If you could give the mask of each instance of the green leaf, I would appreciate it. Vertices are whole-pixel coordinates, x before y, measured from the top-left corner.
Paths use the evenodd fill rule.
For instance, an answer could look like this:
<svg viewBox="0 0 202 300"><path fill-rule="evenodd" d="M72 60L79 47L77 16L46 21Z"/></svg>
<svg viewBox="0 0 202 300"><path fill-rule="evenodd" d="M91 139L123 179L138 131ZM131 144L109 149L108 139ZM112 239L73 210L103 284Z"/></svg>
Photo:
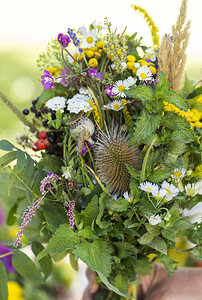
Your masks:
<svg viewBox="0 0 202 300"><path fill-rule="evenodd" d="M150 242L148 246L166 255L167 253L167 246L165 242L162 238L158 237L154 237L154 239Z"/></svg>
<svg viewBox="0 0 202 300"><path fill-rule="evenodd" d="M89 226L90 228L92 224L95 219L98 215L99 211L98 201L98 197L99 196L95 195L85 209L85 210L82 211L81 214L80 214L83 220L84 224L84 226Z"/></svg>
<svg viewBox="0 0 202 300"><path fill-rule="evenodd" d="M125 90L124 92L128 97L137 99L144 102L144 101L155 100L154 94L152 89L149 87L144 85L140 85L128 90Z"/></svg>
<svg viewBox="0 0 202 300"><path fill-rule="evenodd" d="M154 235L149 233L148 231L147 233L146 233L137 240L140 244L145 245L147 245L153 240L154 236Z"/></svg>
<svg viewBox="0 0 202 300"><path fill-rule="evenodd" d="M110 274L111 270L112 259L111 254L111 248L110 248L108 243L100 239L90 243L82 243L76 246L74 250L73 251L73 255L74 253L76 259L79 258L85 263L87 264L92 271L100 272L106 277Z"/></svg>
<svg viewBox="0 0 202 300"><path fill-rule="evenodd" d="M52 261L50 256L48 255L39 260L39 262L40 266L46 280L51 274L52 272ZM32 243L32 251L36 257L44 248L39 242L38 242L36 241Z"/></svg>
<svg viewBox="0 0 202 300"><path fill-rule="evenodd" d="M175 92L174 91L170 91L164 95L164 99L163 100L174 105L180 109L181 110L187 111L190 107L190 105L188 101Z"/></svg>
<svg viewBox="0 0 202 300"><path fill-rule="evenodd" d="M158 99L162 98L168 91L171 84L167 81L166 74L164 72L160 71L159 72L159 81L157 85L156 84L155 93L155 97Z"/></svg>
<svg viewBox="0 0 202 300"><path fill-rule="evenodd" d="M148 177L148 181L156 183L161 182L168 178L172 173L172 171L168 169L157 169L159 170L154 170L150 176Z"/></svg>
<svg viewBox="0 0 202 300"><path fill-rule="evenodd" d="M151 263L147 257L142 257L144 258L138 258L135 262L133 266L136 273L140 275L147 275L151 273L151 271L154 267L152 261Z"/></svg>
<svg viewBox="0 0 202 300"><path fill-rule="evenodd" d="M71 250L70 252L70 256L69 254L70 261L72 268L76 271L78 271L79 267L78 266L78 260L76 260Z"/></svg>
<svg viewBox="0 0 202 300"><path fill-rule="evenodd" d="M186 97L193 92L194 88L194 83L190 80L188 78L185 72L185 79L183 88L179 91L179 92L182 97Z"/></svg>
<svg viewBox="0 0 202 300"><path fill-rule="evenodd" d="M91 189L84 187L82 187L79 192L79 194L84 194L86 196L90 194L91 193Z"/></svg>
<svg viewBox="0 0 202 300"><path fill-rule="evenodd" d="M8 214L7 219L7 225L12 226L16 221L16 217L15 215L17 207L17 206L16 202L11 208Z"/></svg>
<svg viewBox="0 0 202 300"><path fill-rule="evenodd" d="M136 169L131 166L127 164L126 163L126 167L129 173L134 179L139 180L140 179L141 171L137 171Z"/></svg>
<svg viewBox="0 0 202 300"><path fill-rule="evenodd" d="M152 225L149 223L145 223L145 226L148 232L149 233L154 236L158 236L160 233L160 227L157 225Z"/></svg>
<svg viewBox="0 0 202 300"><path fill-rule="evenodd" d="M161 114L154 114L150 115L147 111L148 110L143 109L141 112L139 119L136 122L136 123L131 142L133 144L138 144L139 142L143 142L147 144L148 140L148 139L152 134L156 132L156 131L160 125L161 119Z"/></svg>
<svg viewBox="0 0 202 300"><path fill-rule="evenodd" d="M200 246L196 247L195 246L193 250L195 257L196 255L197 259L202 260L202 247Z"/></svg>
<svg viewBox="0 0 202 300"><path fill-rule="evenodd" d="M23 180L25 180L26 182L30 182L29 181L33 174L34 168L34 162L32 158L31 159L30 155L27 154L26 160L26 164L25 169L23 175Z"/></svg>
<svg viewBox="0 0 202 300"><path fill-rule="evenodd" d="M24 168L26 163L26 161L25 154L22 150L18 149L17 154L17 163L15 171L18 175Z"/></svg>
<svg viewBox="0 0 202 300"><path fill-rule="evenodd" d="M129 256L135 256L136 258L137 254L137 248L133 245L127 242L118 242L113 244L118 248L118 256L121 260L121 258L125 258Z"/></svg>
<svg viewBox="0 0 202 300"><path fill-rule="evenodd" d="M192 93L187 96L188 99L191 99L202 94L202 86L200 86L200 87L195 89Z"/></svg>
<svg viewBox="0 0 202 300"><path fill-rule="evenodd" d="M42 105L43 104L44 104L50 99L54 97L55 93L53 90L49 91L51 90L46 90L44 89L39 97L38 101L37 102L36 107L37 109L41 107Z"/></svg>
<svg viewBox="0 0 202 300"><path fill-rule="evenodd" d="M171 276L173 272L177 269L178 264L179 263L175 261L166 255L160 254L162 255L158 256L159 260L163 263L166 268L168 272L168 276Z"/></svg>
<svg viewBox="0 0 202 300"><path fill-rule="evenodd" d="M97 235L94 234L92 229L88 226L85 227L85 228L78 231L78 235L88 239L96 239L98 238Z"/></svg>
<svg viewBox="0 0 202 300"><path fill-rule="evenodd" d="M193 226L194 225L189 222L184 220L179 220L177 221L176 221L172 227L173 230L178 231L187 229Z"/></svg>
<svg viewBox="0 0 202 300"><path fill-rule="evenodd" d="M53 236L50 240L46 248L46 249L43 250L38 254L37 259L38 260L42 259L45 255L50 254L60 253L66 250L72 250L76 247L75 246L79 244L80 240L72 229L69 229L69 225L67 224L62 224L57 230Z"/></svg>
<svg viewBox="0 0 202 300"><path fill-rule="evenodd" d="M174 230L170 228L165 228L167 229L163 229L161 232L164 238L168 239L174 242L175 242L176 236L175 232Z"/></svg>
<svg viewBox="0 0 202 300"><path fill-rule="evenodd" d="M27 279L37 284L41 284L44 283L44 279L36 266L32 260L24 253L19 251L15 251L12 257L12 262L13 266L19 274L26 278Z"/></svg>
<svg viewBox="0 0 202 300"><path fill-rule="evenodd" d="M126 211L128 209L129 205L128 201L124 198L121 198L116 200L114 199L109 199L107 202L106 206L107 206L109 210L119 212Z"/></svg>
<svg viewBox="0 0 202 300"><path fill-rule="evenodd" d="M4 167L5 166L17 158L17 151L12 151L10 152L9 152L4 155L0 158L0 167Z"/></svg>
<svg viewBox="0 0 202 300"><path fill-rule="evenodd" d="M108 281L108 280L102 273L97 271L98 274L101 280L108 288L110 290L123 297L128 298L135 298L132 296L130 296L125 293L124 293L120 291Z"/></svg>
<svg viewBox="0 0 202 300"><path fill-rule="evenodd" d="M105 221L101 221L102 218L104 213L105 208L107 201L107 196L106 192L103 192L100 197L99 200L99 213L96 220L96 224L102 229L106 228L110 226L109 222Z"/></svg>
<svg viewBox="0 0 202 300"><path fill-rule="evenodd" d="M6 140L1 140L0 143L0 150L8 151L12 151L15 147L16 148L15 146Z"/></svg>
<svg viewBox="0 0 202 300"><path fill-rule="evenodd" d="M7 278L7 274L3 263L0 259L0 275L1 273L0 280L0 299L3 300L8 300L8 295Z"/></svg>

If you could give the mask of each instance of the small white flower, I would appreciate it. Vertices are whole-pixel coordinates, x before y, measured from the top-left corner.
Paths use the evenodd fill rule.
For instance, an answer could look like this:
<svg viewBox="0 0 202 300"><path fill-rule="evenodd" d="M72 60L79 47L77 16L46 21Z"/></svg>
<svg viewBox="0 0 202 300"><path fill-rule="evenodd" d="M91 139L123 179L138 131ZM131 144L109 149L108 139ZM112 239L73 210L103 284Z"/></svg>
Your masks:
<svg viewBox="0 0 202 300"><path fill-rule="evenodd" d="M182 212L184 216L188 217L190 222L193 223L198 222L196 223L201 223L202 221L202 202L197 203L194 207L193 207L189 210L186 209Z"/></svg>
<svg viewBox="0 0 202 300"><path fill-rule="evenodd" d="M88 95L85 95L77 93L77 94L72 97L72 98L67 100L67 109L71 112L69 113L74 113L78 114L81 111L87 112L92 110L93 109L90 105L88 101L89 99Z"/></svg>
<svg viewBox="0 0 202 300"><path fill-rule="evenodd" d="M193 197L197 194L202 194L202 180L201 180L196 183L191 183L193 184L188 183L185 187L185 190L187 194L188 195L192 197Z"/></svg>
<svg viewBox="0 0 202 300"><path fill-rule="evenodd" d="M48 108L52 110L57 111L60 109L61 112L64 112L64 109L66 106L67 99L63 97L57 96L55 97L54 97L46 102L47 109Z"/></svg>
<svg viewBox="0 0 202 300"><path fill-rule="evenodd" d="M151 71L148 66L144 65L140 67L139 67L136 73L137 77L141 80L148 81L153 79L153 76Z"/></svg>
<svg viewBox="0 0 202 300"><path fill-rule="evenodd" d="M92 144L94 143L91 137L93 135L95 128L94 124L93 123L89 118L83 117L79 122L74 125L70 127L70 135L71 135L73 139L78 140L82 131L85 131L85 136L84 134L83 140L87 141Z"/></svg>
<svg viewBox="0 0 202 300"><path fill-rule="evenodd" d="M129 87L135 85L137 80L138 79L136 79L131 76L126 79L126 80L129 86Z"/></svg>
<svg viewBox="0 0 202 300"><path fill-rule="evenodd" d="M79 92L80 94L88 96L90 98L92 98L92 95L89 89L87 88L80 88Z"/></svg>
<svg viewBox="0 0 202 300"><path fill-rule="evenodd" d="M78 32L83 35L85 35L87 32L87 30L85 26L82 26L78 28Z"/></svg>
<svg viewBox="0 0 202 300"><path fill-rule="evenodd" d="M153 62L157 61L156 60L156 57L155 50L154 50L150 48L146 50L145 53L144 59L147 60L145 59L149 59Z"/></svg>
<svg viewBox="0 0 202 300"><path fill-rule="evenodd" d="M127 64L125 62L121 62L122 71L123 71L127 68ZM115 64L113 64L115 63L111 64L111 68L114 69L115 68Z"/></svg>
<svg viewBox="0 0 202 300"><path fill-rule="evenodd" d="M104 108L108 110L120 111L121 110L124 108L121 103L121 100L114 100L113 102L109 102L107 105L103 105L103 109Z"/></svg>
<svg viewBox="0 0 202 300"><path fill-rule="evenodd" d="M62 176L63 177L66 179L71 179L72 175L72 170L73 172L72 167L69 166L65 168L63 173Z"/></svg>
<svg viewBox="0 0 202 300"><path fill-rule="evenodd" d="M90 48L94 46L95 46L95 44L97 40L97 35L96 30L92 30L90 31L85 34L85 38L81 40L81 47L84 48Z"/></svg>
<svg viewBox="0 0 202 300"><path fill-rule="evenodd" d="M154 193L158 192L159 187L155 184L150 182L146 182L148 181L141 183L140 184L139 188L144 191L147 192L152 193L156 194Z"/></svg>
<svg viewBox="0 0 202 300"><path fill-rule="evenodd" d="M80 53L78 49L76 48L75 50L70 52L71 56L69 55L66 56L66 60L67 59L69 63L75 63L75 60L78 61L78 57L80 56ZM72 57L73 55L74 59Z"/></svg>
<svg viewBox="0 0 202 300"><path fill-rule="evenodd" d="M127 190L123 195L126 200L130 203L131 203L133 199L131 195L132 194L127 193L129 192Z"/></svg>
<svg viewBox="0 0 202 300"><path fill-rule="evenodd" d="M127 80L127 79L123 80L124 81L120 80L116 81L112 90L113 93L120 97L125 98L126 96L123 92L124 90L128 90L130 85L129 84Z"/></svg>
<svg viewBox="0 0 202 300"><path fill-rule="evenodd" d="M151 223L151 225L156 225L160 223L161 223L161 218L158 214L156 215L152 215L152 216L148 218L149 223Z"/></svg>
<svg viewBox="0 0 202 300"><path fill-rule="evenodd" d="M156 190L153 192L152 193L153 196L158 199L164 198L166 196L167 192L165 189L161 188L161 189Z"/></svg>
<svg viewBox="0 0 202 300"><path fill-rule="evenodd" d="M177 196L180 191L179 190L179 189L172 184L167 183L169 182L164 181L162 184L162 189L165 189L167 193L165 196L165 199L168 201L172 200L175 196Z"/></svg>
<svg viewBox="0 0 202 300"><path fill-rule="evenodd" d="M183 168L182 169L176 168L171 176L172 178L177 179L181 179L185 176L186 172L186 170L187 169Z"/></svg>
<svg viewBox="0 0 202 300"><path fill-rule="evenodd" d="M99 21L95 21L91 24L99 31L105 29L107 29L107 26L102 23L104 22Z"/></svg>

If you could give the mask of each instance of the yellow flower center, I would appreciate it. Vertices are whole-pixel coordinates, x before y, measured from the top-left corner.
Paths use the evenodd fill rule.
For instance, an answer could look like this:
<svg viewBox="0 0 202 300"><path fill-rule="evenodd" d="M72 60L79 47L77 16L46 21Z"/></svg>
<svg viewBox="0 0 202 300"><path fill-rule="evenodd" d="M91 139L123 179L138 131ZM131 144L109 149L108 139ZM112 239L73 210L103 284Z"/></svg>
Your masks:
<svg viewBox="0 0 202 300"><path fill-rule="evenodd" d="M146 190L151 191L152 189L148 187L147 186Z"/></svg>
<svg viewBox="0 0 202 300"><path fill-rule="evenodd" d="M147 77L148 76L144 73L141 73L140 76L142 79L146 79Z"/></svg>
<svg viewBox="0 0 202 300"><path fill-rule="evenodd" d="M89 44L93 43L93 37L88 37L87 40L88 45Z"/></svg>
<svg viewBox="0 0 202 300"><path fill-rule="evenodd" d="M125 91L125 86L124 85L120 85L118 88L118 90L121 94L123 91L124 89Z"/></svg>
<svg viewBox="0 0 202 300"><path fill-rule="evenodd" d="M173 175L177 177L180 177L181 176L181 172L177 171L176 172L175 171Z"/></svg>
<svg viewBox="0 0 202 300"><path fill-rule="evenodd" d="M193 188L192 190L191 187L188 191L188 194L191 196L193 196L195 192Z"/></svg>
<svg viewBox="0 0 202 300"><path fill-rule="evenodd" d="M118 110L120 109L120 105L118 104L114 104L113 107L113 109Z"/></svg>

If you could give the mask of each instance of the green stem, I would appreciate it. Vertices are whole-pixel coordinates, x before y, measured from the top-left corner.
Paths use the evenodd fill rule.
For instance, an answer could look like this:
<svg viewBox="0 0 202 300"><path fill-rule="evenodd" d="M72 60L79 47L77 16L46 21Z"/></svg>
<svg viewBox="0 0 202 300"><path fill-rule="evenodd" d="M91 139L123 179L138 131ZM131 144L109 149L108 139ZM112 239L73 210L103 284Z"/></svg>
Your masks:
<svg viewBox="0 0 202 300"><path fill-rule="evenodd" d="M29 121L27 119L17 107L12 103L8 100L4 93L0 91L0 97L4 103L8 106L23 123L30 128L31 132L35 132L36 130L35 126Z"/></svg>
<svg viewBox="0 0 202 300"><path fill-rule="evenodd" d="M67 166L67 142L68 132L66 132L63 143L63 147L64 159L64 164L66 168Z"/></svg>
<svg viewBox="0 0 202 300"><path fill-rule="evenodd" d="M28 189L31 193L32 194L37 198L40 198L28 187L30 186L27 186L25 182L13 171L12 172L23 185Z"/></svg>
<svg viewBox="0 0 202 300"><path fill-rule="evenodd" d="M13 254L12 250L11 252L10 252L0 255L0 258L6 257L7 256Z"/></svg>
<svg viewBox="0 0 202 300"><path fill-rule="evenodd" d="M140 180L142 183L145 179L145 175L146 167L149 155L152 148L156 140L156 137L155 137L152 142L147 151L143 161L141 175Z"/></svg>
<svg viewBox="0 0 202 300"><path fill-rule="evenodd" d="M63 61L64 62L66 67L70 70L71 73L75 73L69 66L66 61L64 57L64 50L62 47L61 53ZM68 54L72 57L72 55L65 49Z"/></svg>

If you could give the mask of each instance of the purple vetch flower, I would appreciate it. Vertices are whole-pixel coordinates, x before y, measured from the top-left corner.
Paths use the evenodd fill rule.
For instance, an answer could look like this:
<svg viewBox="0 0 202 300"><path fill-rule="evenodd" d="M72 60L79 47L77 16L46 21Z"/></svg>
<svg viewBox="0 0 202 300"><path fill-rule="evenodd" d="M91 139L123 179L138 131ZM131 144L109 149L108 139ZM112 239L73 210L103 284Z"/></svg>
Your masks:
<svg viewBox="0 0 202 300"><path fill-rule="evenodd" d="M100 72L99 71L96 75L96 78L102 79L103 77L102 73Z"/></svg>
<svg viewBox="0 0 202 300"><path fill-rule="evenodd" d="M31 220L33 216L34 216L36 211L39 207L44 201L44 199L43 198L39 198L39 199L35 201L32 205L27 207L24 212L22 217L23 221L19 229L19 232L17 234L17 238L15 242L14 243L14 247L17 247L21 241L22 236L24 231L28 224Z"/></svg>
<svg viewBox="0 0 202 300"><path fill-rule="evenodd" d="M80 43L79 39L77 37L76 33L73 32L73 29L68 28L68 33L73 42L73 44L77 47L79 47Z"/></svg>
<svg viewBox="0 0 202 300"><path fill-rule="evenodd" d="M55 182L59 180L59 178L56 174L52 173L48 173L45 175L47 175L42 181L41 179L40 191L43 196L46 193L45 188L50 189L51 187L51 182Z"/></svg>
<svg viewBox="0 0 202 300"><path fill-rule="evenodd" d="M101 72L96 72L98 71L94 68L90 68L88 71L89 76L94 77L101 79L102 79L103 75L102 76Z"/></svg>
<svg viewBox="0 0 202 300"><path fill-rule="evenodd" d="M57 38L59 43L63 46L61 47L65 47L64 48L68 46L71 41L69 36L67 35L62 34L64 33L59 33Z"/></svg>
<svg viewBox="0 0 202 300"><path fill-rule="evenodd" d="M12 263L12 255L14 254L10 254L1 258L0 259L3 263L5 267L8 272L16 272L16 271L13 266ZM12 252L12 250L6 247L2 244L0 242L0 255L6 254L7 253Z"/></svg>
<svg viewBox="0 0 202 300"><path fill-rule="evenodd" d="M91 148L92 148L90 143L88 141L84 141L83 147L81 152L78 153L78 155L82 155L86 152L89 150L87 149L91 150Z"/></svg>
<svg viewBox="0 0 202 300"><path fill-rule="evenodd" d="M116 96L116 93L112 92L112 91L114 87L114 85L107 85L106 89L105 90L106 95L111 96L111 97Z"/></svg>
<svg viewBox="0 0 202 300"><path fill-rule="evenodd" d="M73 200L71 200L69 204L66 204L66 206L68 209L67 217L68 215L69 217L69 227L70 229L73 228L75 223L73 209L74 211L75 201Z"/></svg>
<svg viewBox="0 0 202 300"><path fill-rule="evenodd" d="M50 90L53 88L54 84L54 79L51 75L49 71L45 70L44 71L44 75L41 76L42 81L40 82L44 85L44 89L47 90L49 89Z"/></svg>

